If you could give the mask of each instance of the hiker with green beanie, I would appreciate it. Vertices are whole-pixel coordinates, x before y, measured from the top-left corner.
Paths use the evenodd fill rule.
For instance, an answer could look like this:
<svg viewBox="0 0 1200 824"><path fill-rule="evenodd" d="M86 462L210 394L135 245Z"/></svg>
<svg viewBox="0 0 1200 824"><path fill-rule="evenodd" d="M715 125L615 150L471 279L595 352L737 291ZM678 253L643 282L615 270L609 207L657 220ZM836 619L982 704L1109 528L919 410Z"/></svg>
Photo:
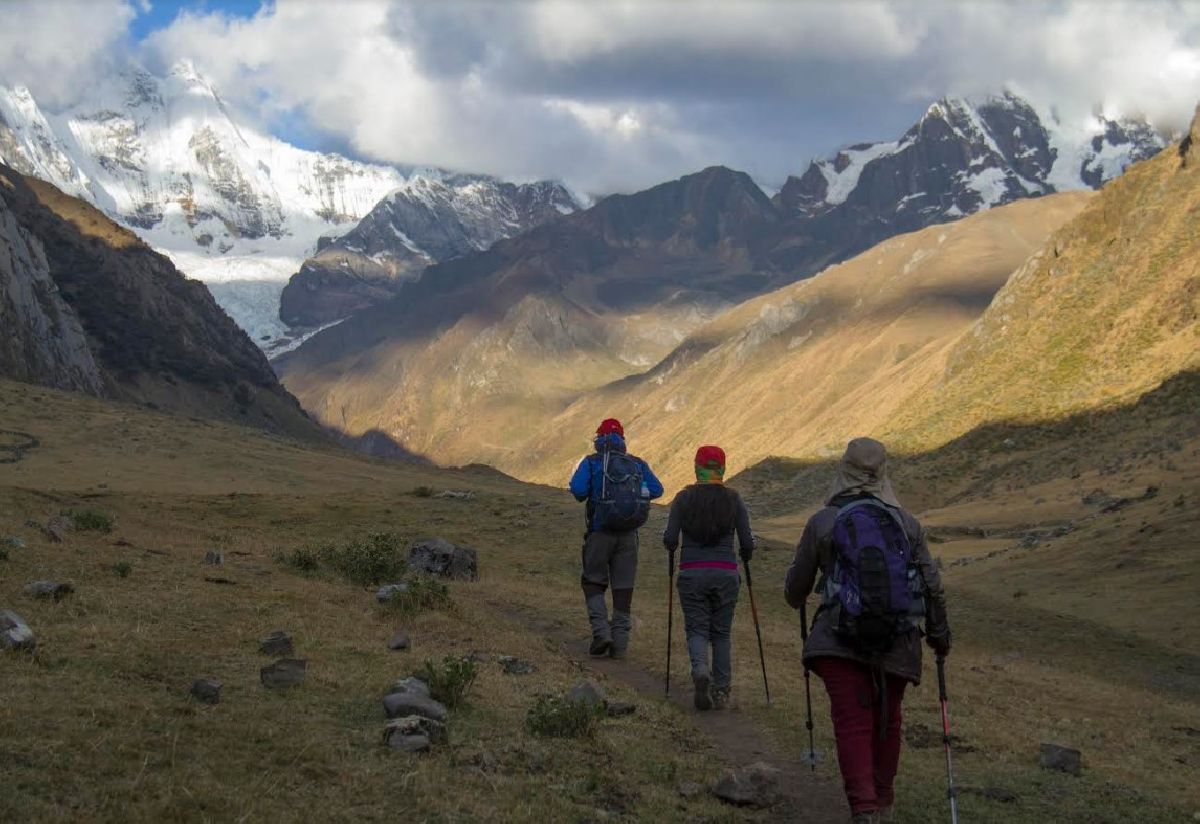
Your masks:
<svg viewBox="0 0 1200 824"><path fill-rule="evenodd" d="M885 445L868 437L851 440L840 462L825 505L808 520L785 580L786 603L799 610L814 588L821 598L804 646L803 664L822 679L829 697L840 769L854 824L871 824L894 821L894 783L901 747L901 705L907 685L919 685L922 671L922 623L926 642L940 658L950 652L951 635L946 616L946 601L937 566L929 552L925 533L918 521L899 504L887 471Z"/></svg>
<svg viewBox="0 0 1200 824"><path fill-rule="evenodd" d="M700 710L724 707L728 703L731 684L731 629L740 586L737 556L734 551L735 532L741 557L748 562L753 552L754 544L747 507L737 492L724 486L726 459L724 451L718 446L701 446L695 457L696 483L680 491L671 504L664 540L665 548L673 554L682 539L677 588L685 621L685 631L695 693L694 704Z"/></svg>
<svg viewBox="0 0 1200 824"><path fill-rule="evenodd" d="M592 635L589 651L593 657L625 657L632 625L631 608L638 559L638 529L647 519L651 500L663 495L663 486L645 461L627 453L621 421L610 418L599 424L593 442L595 452L581 460L570 481L569 489L578 501L586 502L581 584ZM610 620L605 594L611 584L613 611Z"/></svg>

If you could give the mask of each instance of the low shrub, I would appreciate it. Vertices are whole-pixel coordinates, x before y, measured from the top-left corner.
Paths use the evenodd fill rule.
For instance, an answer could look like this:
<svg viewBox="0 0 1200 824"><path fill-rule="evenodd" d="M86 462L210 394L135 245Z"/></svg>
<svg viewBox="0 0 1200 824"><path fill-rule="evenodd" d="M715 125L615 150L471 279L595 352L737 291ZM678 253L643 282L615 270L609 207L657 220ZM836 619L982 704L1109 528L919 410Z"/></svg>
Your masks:
<svg viewBox="0 0 1200 824"><path fill-rule="evenodd" d="M417 676L429 684L431 697L451 709L460 706L465 700L477 676L476 662L466 658L451 656L446 656L439 667L427 659L424 665L424 672Z"/></svg>
<svg viewBox="0 0 1200 824"><path fill-rule="evenodd" d="M407 591L396 592L384 604L385 609L408 616L427 611L452 609L453 602L447 585L437 578L422 573L410 573L404 577L403 583L407 584Z"/></svg>
<svg viewBox="0 0 1200 824"><path fill-rule="evenodd" d="M435 493L433 488L426 485L420 485L415 487L411 490L411 494L416 497L427 498L432 497Z"/></svg>
<svg viewBox="0 0 1200 824"><path fill-rule="evenodd" d="M112 532L115 526L115 518L105 512L94 509L82 509L78 510L67 510L60 513L73 519L75 531L95 531L107 533Z"/></svg>
<svg viewBox="0 0 1200 824"><path fill-rule="evenodd" d="M525 729L531 734L544 737L569 738L590 738L594 735L601 718L602 708L591 703L570 701L560 696L549 696L543 695L538 697L528 712L525 721Z"/></svg>
<svg viewBox="0 0 1200 824"><path fill-rule="evenodd" d="M126 578L131 574L132 568L130 563L123 561L114 565L113 570L116 575L121 578Z"/></svg>
<svg viewBox="0 0 1200 824"><path fill-rule="evenodd" d="M277 562L301 572L327 571L356 584L370 586L397 580L404 574L407 564L402 540L395 533L373 533L363 538L355 538L341 545L328 544L314 548L297 548L288 552L276 553Z"/></svg>

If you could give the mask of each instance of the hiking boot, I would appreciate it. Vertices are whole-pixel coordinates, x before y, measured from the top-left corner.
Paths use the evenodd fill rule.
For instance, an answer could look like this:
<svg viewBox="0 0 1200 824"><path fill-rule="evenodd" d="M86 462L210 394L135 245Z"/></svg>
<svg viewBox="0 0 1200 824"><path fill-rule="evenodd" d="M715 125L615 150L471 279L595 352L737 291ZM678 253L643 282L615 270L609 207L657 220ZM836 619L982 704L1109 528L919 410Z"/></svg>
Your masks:
<svg viewBox="0 0 1200 824"><path fill-rule="evenodd" d="M729 705L730 699L730 688L717 688L712 691L712 697L714 709L725 709Z"/></svg>
<svg viewBox="0 0 1200 824"><path fill-rule="evenodd" d="M710 678L707 674L693 678L695 690L694 699L694 705L697 710L706 711L712 709L713 705L713 701Z"/></svg>
<svg viewBox="0 0 1200 824"><path fill-rule="evenodd" d="M608 657L612 648L612 643L610 639L604 637L594 636L589 649L589 656L596 658Z"/></svg>
<svg viewBox="0 0 1200 824"><path fill-rule="evenodd" d="M850 820L851 824L878 824L879 820L877 811L867 811L853 814Z"/></svg>
<svg viewBox="0 0 1200 824"><path fill-rule="evenodd" d="M889 806L881 809L877 813L877 821L881 824L895 824L896 819L894 806Z"/></svg>
<svg viewBox="0 0 1200 824"><path fill-rule="evenodd" d="M616 660L624 660L627 656L627 647L619 647L614 640L609 649L609 653L610 657Z"/></svg>

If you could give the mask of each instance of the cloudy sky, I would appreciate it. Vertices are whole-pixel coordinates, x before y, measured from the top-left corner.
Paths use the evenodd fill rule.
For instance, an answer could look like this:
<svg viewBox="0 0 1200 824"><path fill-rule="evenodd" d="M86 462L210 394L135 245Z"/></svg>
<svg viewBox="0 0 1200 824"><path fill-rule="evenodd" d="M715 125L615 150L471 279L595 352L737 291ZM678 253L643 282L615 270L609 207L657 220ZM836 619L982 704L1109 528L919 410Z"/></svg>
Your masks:
<svg viewBox="0 0 1200 824"><path fill-rule="evenodd" d="M844 144L897 137L939 95L980 95L1009 87L1076 123L1098 107L1110 114L1143 114L1168 131L1184 126L1200 96L1200 2L930 2L698 0L530 0L526 2L365 0L338 4L308 0L201 0L189 3L154 0L0 0L0 82L27 84L48 109L86 100L90 83L131 59L162 72L179 58L191 58L233 104L280 136L311 148L340 150L365 159L436 165L521 179L557 177L591 193L634 189L717 163L741 168L770 186Z"/></svg>

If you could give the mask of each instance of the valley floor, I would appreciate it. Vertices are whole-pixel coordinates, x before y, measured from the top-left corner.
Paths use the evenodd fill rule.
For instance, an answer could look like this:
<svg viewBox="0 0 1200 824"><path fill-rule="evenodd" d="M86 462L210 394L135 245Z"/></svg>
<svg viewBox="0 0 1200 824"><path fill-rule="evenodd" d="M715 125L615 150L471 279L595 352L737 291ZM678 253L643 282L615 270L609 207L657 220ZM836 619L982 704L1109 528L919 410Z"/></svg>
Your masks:
<svg viewBox="0 0 1200 824"><path fill-rule="evenodd" d="M675 620L674 704L660 698L666 639L666 563L655 541L665 516L658 510L644 532L633 651L627 663L588 662L580 643L586 628L578 588L580 509L564 491L518 483L488 469L442 470L370 461L204 421L180 418L0 381L0 430L33 436L35 447L0 449L0 496L0 533L27 541L0 562L0 607L18 611L40 637L36 655L0 655L0 762L5 775L0 821L502 820L507 821L842 821L846 815L834 760L826 759L812 776L802 768L804 695L797 620L781 599L779 586L804 514L783 506L768 484L745 486L767 544L754 569L774 704L766 706L746 597L735 622L735 709L699 718L688 708L681 620ZM1033 483L950 500L942 480L911 482L945 567L956 641L949 674L963 820L1005 822L1180 821L1200 811L1200 668L1194 539L1199 482L1194 438L1175 470L1132 467L1120 475ZM479 549L481 580L450 584L454 607L401 619L376 605L373 590L318 572L301 573L279 560L295 550L379 532L409 541L435 535ZM480 653L479 677L465 707L452 711L449 742L418 758L383 747L381 697L393 681L443 657ZM929 678L908 697L898 806L906 823L947 819L936 691ZM587 676L598 679L613 699L636 703L635 716L604 720L595 739L545 739L525 732L525 715L539 693L559 693ZM709 783L733 761L765 760L785 768L786 802L766 812L728 807L707 794L680 796L680 782ZM292 633L309 670L305 685L282 694L260 687L257 639L280 627ZM73 532L60 544L23 525L68 509L97 509L116 517L113 532ZM1043 740L1083 750L1082 777L1041 770L1037 750ZM22 587L35 579L69 580L77 590L58 603L31 600ZM200 675L224 682L220 705L192 701L187 688ZM1107 514L1078 496L1091 482L1129 501ZM818 750L832 749L826 701L813 679ZM536 664L532 675L506 675L495 659L505 653ZM1027 534L1073 520L1083 527L1030 544ZM412 633L412 650L389 653L386 642L399 625ZM468 500L429 497L440 490L472 491ZM209 550L224 553L222 566L204 565ZM0 433L0 446L22 442L18 435ZM1160 491L1142 498L1151 473ZM994 789L1008 790L1017 800L998 802Z"/></svg>

